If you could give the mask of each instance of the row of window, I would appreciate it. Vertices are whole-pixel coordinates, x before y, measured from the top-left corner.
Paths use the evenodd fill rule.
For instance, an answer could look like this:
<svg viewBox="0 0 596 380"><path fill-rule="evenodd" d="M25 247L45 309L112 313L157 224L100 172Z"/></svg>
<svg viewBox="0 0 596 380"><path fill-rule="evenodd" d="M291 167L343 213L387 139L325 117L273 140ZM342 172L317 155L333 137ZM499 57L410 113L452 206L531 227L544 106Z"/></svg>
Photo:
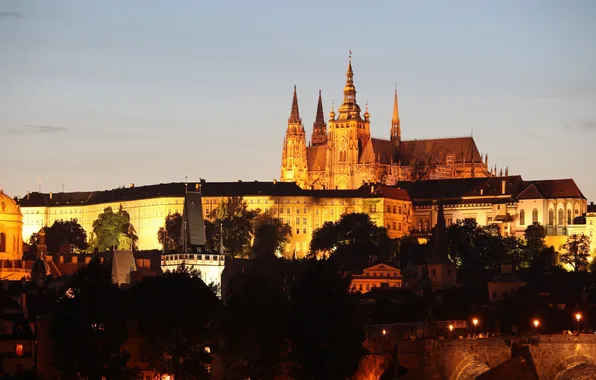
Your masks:
<svg viewBox="0 0 596 380"><path fill-rule="evenodd" d="M563 225L565 222L565 213L562 208L558 210L558 217L557 219L558 225ZM548 217L548 225L552 226L555 224L554 215L554 210L549 208ZM533 208L532 213L532 223L539 223L538 216L538 210ZM520 225L525 225L525 209L521 209L519 215ZM572 224L572 210L568 208L567 213L566 224ZM577 208L575 211L575 216L579 216L579 211Z"/></svg>
<svg viewBox="0 0 596 380"><path fill-rule="evenodd" d="M386 228L389 230L394 230L401 231L402 229L402 223L398 223L394 222L391 223L389 222L386 223Z"/></svg>
<svg viewBox="0 0 596 380"><path fill-rule="evenodd" d="M386 210L387 213L393 213L402 214L402 206L400 205L396 207L395 205L387 205ZM407 207L403 207L405 208L403 210L406 215L407 213Z"/></svg>

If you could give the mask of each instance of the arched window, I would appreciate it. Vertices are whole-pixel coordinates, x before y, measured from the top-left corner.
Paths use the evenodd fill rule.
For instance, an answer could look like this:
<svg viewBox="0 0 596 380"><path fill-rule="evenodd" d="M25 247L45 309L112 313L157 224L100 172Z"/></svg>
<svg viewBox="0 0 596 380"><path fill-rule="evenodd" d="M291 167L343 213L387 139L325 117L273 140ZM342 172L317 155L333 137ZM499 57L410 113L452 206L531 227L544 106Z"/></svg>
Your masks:
<svg viewBox="0 0 596 380"><path fill-rule="evenodd" d="M549 211L548 221L548 225L552 226L553 224L554 226L554 211L555 210L551 209Z"/></svg>
<svg viewBox="0 0 596 380"><path fill-rule="evenodd" d="M538 211L537 209L533 209L532 214L532 223L538 223Z"/></svg>
<svg viewBox="0 0 596 380"><path fill-rule="evenodd" d="M567 212L567 224L572 224L572 213L571 209L568 209Z"/></svg>
<svg viewBox="0 0 596 380"><path fill-rule="evenodd" d="M525 211L522 209L519 214L520 225L525 225Z"/></svg>
<svg viewBox="0 0 596 380"><path fill-rule="evenodd" d="M5 233L0 233L0 252L6 252L6 237Z"/></svg>
<svg viewBox="0 0 596 380"><path fill-rule="evenodd" d="M564 223L564 211L562 208L558 210L558 217L557 224L559 225L563 225Z"/></svg>

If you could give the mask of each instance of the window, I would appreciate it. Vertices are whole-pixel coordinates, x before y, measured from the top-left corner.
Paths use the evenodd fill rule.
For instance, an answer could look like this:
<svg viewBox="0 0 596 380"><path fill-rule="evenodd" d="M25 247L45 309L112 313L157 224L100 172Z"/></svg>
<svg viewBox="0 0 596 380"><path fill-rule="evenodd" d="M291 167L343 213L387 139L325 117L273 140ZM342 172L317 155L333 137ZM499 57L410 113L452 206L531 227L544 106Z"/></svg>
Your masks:
<svg viewBox="0 0 596 380"><path fill-rule="evenodd" d="M396 206L393 206L393 213L396 213Z"/></svg>
<svg viewBox="0 0 596 380"><path fill-rule="evenodd" d="M554 210L552 209L550 209L549 212L548 220L548 224L551 226L554 225Z"/></svg>
<svg viewBox="0 0 596 380"><path fill-rule="evenodd" d="M298 227L296 230L296 234L300 234L300 230Z"/></svg>
<svg viewBox="0 0 596 380"><path fill-rule="evenodd" d="M302 222L304 222L301 224L306 225L307 225L307 218L303 218Z"/></svg>
<svg viewBox="0 0 596 380"><path fill-rule="evenodd" d="M21 344L16 344L15 351L16 355L19 356L23 356L23 345Z"/></svg>
<svg viewBox="0 0 596 380"><path fill-rule="evenodd" d="M562 208L558 210L558 217L557 224L559 225L563 225L564 223L564 211Z"/></svg>
<svg viewBox="0 0 596 380"><path fill-rule="evenodd" d="M401 223L398 223L398 229L397 227L398 231L400 231L402 230L402 226Z"/></svg>
<svg viewBox="0 0 596 380"><path fill-rule="evenodd" d="M0 252L6 252L6 237L5 233L0 233Z"/></svg>
<svg viewBox="0 0 596 380"><path fill-rule="evenodd" d="M394 230L396 230L396 222L394 222L392 223L393 229Z"/></svg>
<svg viewBox="0 0 596 380"><path fill-rule="evenodd" d="M567 224L572 224L572 219L571 221L572 215L571 209L568 209L567 212Z"/></svg>
<svg viewBox="0 0 596 380"><path fill-rule="evenodd" d="M286 212L289 214L291 213L290 208L287 208Z"/></svg>
<svg viewBox="0 0 596 380"><path fill-rule="evenodd" d="M389 205L387 205L387 213L391 213L391 206Z"/></svg>
<svg viewBox="0 0 596 380"><path fill-rule="evenodd" d="M319 215L319 209L316 209L315 211L315 215Z"/></svg>
<svg viewBox="0 0 596 380"><path fill-rule="evenodd" d="M303 228L303 234L306 234L307 233L306 228Z"/></svg>
<svg viewBox="0 0 596 380"><path fill-rule="evenodd" d="M525 211L522 209L519 214L520 225L525 225Z"/></svg>
<svg viewBox="0 0 596 380"><path fill-rule="evenodd" d="M298 217L296 217L296 223L294 224L299 225L300 225L300 218Z"/></svg>
<svg viewBox="0 0 596 380"><path fill-rule="evenodd" d="M538 211L537 209L533 209L532 214L532 223L538 223Z"/></svg>
<svg viewBox="0 0 596 380"><path fill-rule="evenodd" d="M399 214L402 214L402 208L403 207L399 206L398 211Z"/></svg>
<svg viewBox="0 0 596 380"><path fill-rule="evenodd" d="M300 214L300 208L298 207L296 207L296 213L299 214Z"/></svg>

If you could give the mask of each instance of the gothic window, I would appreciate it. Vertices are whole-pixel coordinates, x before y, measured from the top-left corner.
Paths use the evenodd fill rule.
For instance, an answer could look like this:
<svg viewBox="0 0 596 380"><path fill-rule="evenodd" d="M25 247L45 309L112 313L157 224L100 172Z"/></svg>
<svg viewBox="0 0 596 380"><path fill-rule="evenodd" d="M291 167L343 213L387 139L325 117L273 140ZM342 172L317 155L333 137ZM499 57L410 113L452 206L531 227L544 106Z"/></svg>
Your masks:
<svg viewBox="0 0 596 380"><path fill-rule="evenodd" d="M347 158L347 155L345 151L340 151L339 156L339 161L342 162L346 162Z"/></svg>
<svg viewBox="0 0 596 380"><path fill-rule="evenodd" d="M532 223L538 223L538 211L537 209L533 209L532 214Z"/></svg>
<svg viewBox="0 0 596 380"><path fill-rule="evenodd" d="M572 212L571 209L568 209L567 212L567 224L572 224L572 219L571 221L572 216Z"/></svg>
<svg viewBox="0 0 596 380"><path fill-rule="evenodd" d="M5 233L0 233L0 252L6 252L6 237Z"/></svg>
<svg viewBox="0 0 596 380"><path fill-rule="evenodd" d="M552 226L553 224L554 226L554 210L552 209L549 210L548 221L548 225Z"/></svg>
<svg viewBox="0 0 596 380"><path fill-rule="evenodd" d="M525 212L522 208L522 210L520 210L519 218L520 222L520 225L525 225Z"/></svg>
<svg viewBox="0 0 596 380"><path fill-rule="evenodd" d="M563 209L559 209L558 212L558 225L563 225L564 223L564 211Z"/></svg>

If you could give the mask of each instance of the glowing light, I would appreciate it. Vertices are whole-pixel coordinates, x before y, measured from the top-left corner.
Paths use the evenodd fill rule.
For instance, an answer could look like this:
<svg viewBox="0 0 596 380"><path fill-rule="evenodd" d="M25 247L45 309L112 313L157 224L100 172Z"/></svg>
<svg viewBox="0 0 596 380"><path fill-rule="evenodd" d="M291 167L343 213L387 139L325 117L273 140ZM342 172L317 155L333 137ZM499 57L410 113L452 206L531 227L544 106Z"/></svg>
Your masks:
<svg viewBox="0 0 596 380"><path fill-rule="evenodd" d="M538 319L534 319L533 322L534 327L537 328L538 328L539 324L540 326L540 321Z"/></svg>
<svg viewBox="0 0 596 380"><path fill-rule="evenodd" d="M480 321L476 318L472 318L474 319L472 321L474 326L477 326L479 322Z"/></svg>
<svg viewBox="0 0 596 380"><path fill-rule="evenodd" d="M208 354L211 353L211 350L209 346L205 346L204 350L206 354L207 352Z"/></svg>
<svg viewBox="0 0 596 380"><path fill-rule="evenodd" d="M384 328L382 331L382 335L384 336L388 333L387 332Z"/></svg>
<svg viewBox="0 0 596 380"><path fill-rule="evenodd" d="M576 313L575 316L575 317L578 322L580 321L582 317L580 313Z"/></svg>
<svg viewBox="0 0 596 380"><path fill-rule="evenodd" d="M16 355L18 356L22 356L23 354L23 345L21 344L16 344L15 351Z"/></svg>
<svg viewBox="0 0 596 380"><path fill-rule="evenodd" d="M454 328L454 325L453 324L449 324L449 326L448 327L450 332L452 332Z"/></svg>

